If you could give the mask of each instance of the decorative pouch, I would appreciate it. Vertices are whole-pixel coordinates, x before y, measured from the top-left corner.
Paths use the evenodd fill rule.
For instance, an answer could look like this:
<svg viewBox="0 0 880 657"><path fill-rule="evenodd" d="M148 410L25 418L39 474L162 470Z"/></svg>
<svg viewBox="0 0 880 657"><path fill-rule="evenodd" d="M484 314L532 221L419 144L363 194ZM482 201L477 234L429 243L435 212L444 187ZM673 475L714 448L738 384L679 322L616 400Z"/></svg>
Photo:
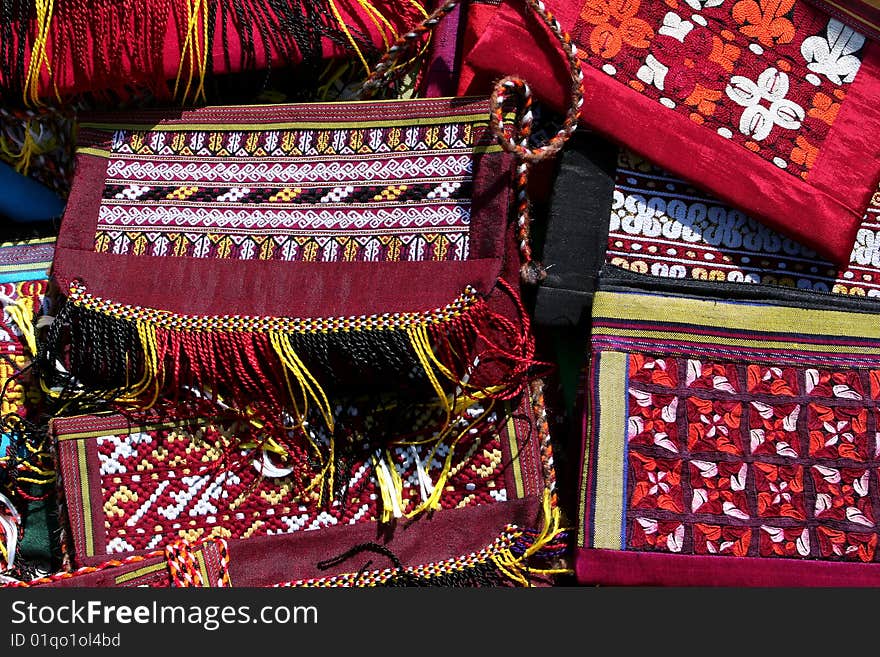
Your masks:
<svg viewBox="0 0 880 657"><path fill-rule="evenodd" d="M576 558L577 578L584 584L639 585L877 585L880 581L877 550L880 359L879 306L872 301L764 285L710 284L684 279L669 282L606 266L593 305L590 367L586 379L585 444Z"/></svg>
<svg viewBox="0 0 880 657"><path fill-rule="evenodd" d="M526 181L530 163L557 152L576 126L579 83L563 127L541 148L530 147L530 97L522 80L501 80L491 100L429 99L276 106L216 107L174 113L147 112L95 117L80 124L76 175L59 236L52 274L66 299L46 333L39 363L45 386L57 397L79 404L104 399L122 407L155 408L181 418L231 411L254 426L257 443L270 443L287 465L308 472L315 457L330 469L336 440L319 447L311 432L317 424L333 430L335 400L356 389L404 396L404 403L434 403L442 410L434 421L407 433L408 443L450 441L474 403L516 399L540 371L526 312L519 298L518 278L538 279L541 268L531 259ZM373 93L397 70L389 57L363 86L365 94ZM558 25L528 0L565 46L575 83L579 75L573 50ZM517 94L523 98L516 130L507 124L506 104ZM421 26L426 31L456 6L449 1ZM416 29L390 50L393 58L420 35ZM517 189L516 224L509 220L508 197Z"/></svg>
<svg viewBox="0 0 880 657"><path fill-rule="evenodd" d="M384 585L486 585L548 583L559 570L569 542L559 526L553 458L541 383L536 383L515 412L491 411L485 422L477 422L478 409L453 445L400 445L371 450L370 433L391 431L393 424L379 412L369 417L360 416L356 402L339 410L334 495L328 495L327 473L317 464L306 474L279 465L277 456L257 448L246 449L243 467L229 471L222 467L223 452L235 431L248 431L247 424L235 419L172 421L147 413L134 418L119 415L58 418L51 423L58 456L62 504L66 512L64 545L70 568L93 568L156 556L169 547L222 539L235 565L230 571L236 586L305 585L361 586ZM355 560L361 552L390 559L389 568L363 575ZM306 494L295 494L297 478L312 479ZM434 513L416 518L431 497L437 500ZM403 421L408 426L419 423L417 411ZM338 434L348 437L344 450ZM325 434L316 436L318 442L330 440Z"/></svg>
<svg viewBox="0 0 880 657"><path fill-rule="evenodd" d="M873 194L854 240L848 264L839 266L827 261L808 248L766 227L740 211L704 193L688 183L627 150L620 150L614 176L607 247L605 262L634 272L666 279L688 278L719 283L751 285L756 283L847 295L874 297L880 295L880 189Z"/></svg>
<svg viewBox="0 0 880 657"><path fill-rule="evenodd" d="M353 400L337 410L334 470L328 473L318 463L305 472L282 466L276 454L252 447L241 452L241 466L228 470L222 461L230 445L257 442L247 436L248 425L231 417L208 420L171 420L147 413L135 417L118 415L62 417L52 421L67 520L67 544L74 566L96 565L113 558L149 552L179 540L193 542L213 537L233 541L268 536L312 534L320 537L320 549L297 548L298 560L306 563L344 552L364 539L400 533L410 537L429 530L439 540L442 523L435 519L447 510L458 510L459 530L453 535L481 539L487 530L499 534L506 524L534 525L543 491L555 487L549 436L527 397L514 409L486 410L488 416L480 423L482 408L472 407L471 422L451 444L404 444L376 447L384 442L375 436L422 425L439 409L411 410L395 418L389 410L360 414L361 400ZM398 527L398 520L414 516L431 500L437 500L432 518ZM330 442L326 430L315 433L317 444ZM441 557L458 555L444 546ZM297 571L290 566L287 579L294 579Z"/></svg>
<svg viewBox="0 0 880 657"><path fill-rule="evenodd" d="M840 264L847 262L861 218L880 177L880 166L874 135L880 134L880 107L876 102L880 57L877 44L803 0L663 3L559 0L548 4L579 45L587 92L583 109L584 120L614 140ZM465 64L490 76L511 65L530 80L540 98L561 105L568 85L547 73L557 67L556 54L528 27L516 3L503 2L477 44L467 55Z"/></svg>

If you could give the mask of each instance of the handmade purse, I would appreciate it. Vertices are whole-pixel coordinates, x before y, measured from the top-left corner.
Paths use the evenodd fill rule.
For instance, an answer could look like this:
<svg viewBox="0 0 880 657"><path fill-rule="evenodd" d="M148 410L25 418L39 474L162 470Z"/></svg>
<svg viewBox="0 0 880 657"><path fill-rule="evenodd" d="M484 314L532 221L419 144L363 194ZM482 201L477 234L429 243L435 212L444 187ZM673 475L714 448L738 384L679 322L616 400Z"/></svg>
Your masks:
<svg viewBox="0 0 880 657"><path fill-rule="evenodd" d="M705 2L606 2L598 0L557 0L547 4L570 30L579 50L589 90L584 103L584 120L603 134L840 265L847 261L859 223L880 178L876 146L871 140L880 130L880 111L876 102L880 56L875 42L804 0ZM557 58L547 39L535 38L517 3L504 1L466 58L465 67L480 73L458 93L473 93L510 63L533 84L536 94L544 101L563 105L568 85L547 73L557 67Z"/></svg>
<svg viewBox="0 0 880 657"><path fill-rule="evenodd" d="M406 538L427 529L439 536L439 518L457 514L467 540L488 545L509 523L521 527L534 525L543 491L554 487L549 435L542 431L528 395L515 409L498 406L450 445L391 444L383 448L376 435L425 423L438 410L412 410L404 422L381 410L361 412L367 405L360 399L343 400L335 418L337 441L333 490L315 485L323 477L319 463L306 472L294 472L274 454L257 448L244 448L241 467L229 470L223 466L224 451L234 442L257 442L247 438L248 427L234 417L171 420L149 412L137 415L74 416L52 420L66 519L67 551L73 566L95 566L109 559L143 554L181 540L192 542L212 538L249 542L261 537L289 536L302 544L285 564L287 580L301 576L296 564L311 565L380 533L393 535L393 523L413 517L432 497L437 501L433 519L401 531ZM468 550L454 548L463 539L448 535L430 558L450 558ZM296 495L300 478L314 482L310 489ZM315 539L295 538L303 535L320 536L320 551L310 546ZM326 429L315 433L318 442L329 441Z"/></svg>
<svg viewBox="0 0 880 657"><path fill-rule="evenodd" d="M59 237L51 274L65 298L42 338L39 365L43 387L65 407L64 416L110 408L127 414L151 410L172 420L232 415L246 427L233 433L213 468L231 472L242 465L241 448L265 448L292 472L292 494L337 495L337 456L353 442L338 430L339 401L360 393L359 415L405 418L381 423L371 434L370 450L399 445L442 447L450 450L503 404L521 397L542 369L519 294L519 277L537 281L543 271L531 257L526 186L529 164L556 152L575 129L581 91L577 83L567 120L545 147L532 148L530 96L524 82L505 78L491 99L424 99L279 106L215 107L179 112L137 112L124 116L93 116L80 124L76 175ZM450 1L399 42L364 85L364 95L374 94L396 70L394 59L456 6ZM575 54L558 24L531 0L529 4L559 36L578 82ZM509 126L507 104L517 93L523 97L516 129ZM416 512L439 508L440 484L437 493L421 499ZM407 424L409 408L428 411L420 422ZM509 222L509 198L515 190L517 223Z"/></svg>
<svg viewBox="0 0 880 657"><path fill-rule="evenodd" d="M585 418L586 431L576 563L579 581L589 584L686 585L877 585L879 573L877 562L877 402L880 391L876 302L761 285L740 285L735 296L722 286L681 279L673 289L650 277L607 267L594 300Z"/></svg>

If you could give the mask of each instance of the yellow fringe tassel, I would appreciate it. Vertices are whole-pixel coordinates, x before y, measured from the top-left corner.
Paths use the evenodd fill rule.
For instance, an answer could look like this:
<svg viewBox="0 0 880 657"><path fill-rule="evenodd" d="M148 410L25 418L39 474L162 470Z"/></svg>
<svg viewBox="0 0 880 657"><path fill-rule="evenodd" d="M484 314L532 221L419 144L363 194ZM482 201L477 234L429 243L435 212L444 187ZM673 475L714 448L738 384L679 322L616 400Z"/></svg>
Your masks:
<svg viewBox="0 0 880 657"><path fill-rule="evenodd" d="M571 574L573 570L564 568L554 569L540 569L530 568L527 563L528 559L554 540L564 529L560 527L561 516L559 508L552 506L550 491L545 489L542 502L543 519L544 523L541 531L532 544L521 556L515 556L509 548L505 548L498 554L491 557L494 564L505 576L525 587L531 587L530 574L546 575Z"/></svg>
<svg viewBox="0 0 880 657"><path fill-rule="evenodd" d="M334 421L331 407L326 393L295 352L286 337L281 333L273 331L269 333L270 342L275 352L281 360L285 367L285 373L290 372L296 380L299 385L303 401L303 410L299 417L305 417L307 410L309 397L316 403L331 434L334 429ZM292 388L288 379L288 389L295 404L296 398L292 392Z"/></svg>
<svg viewBox="0 0 880 657"><path fill-rule="evenodd" d="M39 84L40 74L44 65L51 79L52 73L47 52L47 45L50 26L54 11L54 0L35 0L37 28L26 75L24 90L24 103L33 106L39 106L43 104L39 97ZM60 103L60 96L56 87L56 95Z"/></svg>
<svg viewBox="0 0 880 657"><path fill-rule="evenodd" d="M380 522L387 523L392 520L403 516L402 481L393 463L390 454L386 451L383 457L382 451L377 451L372 457L373 467L380 493L382 508Z"/></svg>
<svg viewBox="0 0 880 657"><path fill-rule="evenodd" d="M3 299L4 304L3 308L20 330L25 341L26 345L32 356L36 356L38 351L35 330L33 320L33 309L22 299L13 300L5 295Z"/></svg>
<svg viewBox="0 0 880 657"><path fill-rule="evenodd" d="M193 102L206 99L204 86L207 68L209 33L207 0L187 0L187 21L184 41L181 51L181 56L172 96L178 99L181 104L185 104L189 95L195 73L196 66L198 66L199 82L193 97ZM184 62L188 63L187 79L182 95L178 98L178 93L183 75Z"/></svg>

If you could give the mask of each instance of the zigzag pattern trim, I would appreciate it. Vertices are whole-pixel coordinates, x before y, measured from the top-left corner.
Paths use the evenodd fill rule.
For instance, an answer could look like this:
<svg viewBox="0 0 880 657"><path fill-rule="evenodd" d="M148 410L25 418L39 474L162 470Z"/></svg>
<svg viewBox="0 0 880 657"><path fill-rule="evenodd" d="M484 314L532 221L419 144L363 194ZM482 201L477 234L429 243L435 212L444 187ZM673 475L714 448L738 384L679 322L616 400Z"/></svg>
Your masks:
<svg viewBox="0 0 880 657"><path fill-rule="evenodd" d="M221 316L183 315L158 309L135 306L110 301L87 293L85 284L75 281L70 286L68 303L118 319L148 322L156 327L180 331L218 331L264 333L274 331L289 333L334 333L354 331L398 331L417 326L430 326L453 320L462 316L480 300L477 290L470 286L454 301L441 308L421 313L402 313L324 318L303 318L227 315Z"/></svg>

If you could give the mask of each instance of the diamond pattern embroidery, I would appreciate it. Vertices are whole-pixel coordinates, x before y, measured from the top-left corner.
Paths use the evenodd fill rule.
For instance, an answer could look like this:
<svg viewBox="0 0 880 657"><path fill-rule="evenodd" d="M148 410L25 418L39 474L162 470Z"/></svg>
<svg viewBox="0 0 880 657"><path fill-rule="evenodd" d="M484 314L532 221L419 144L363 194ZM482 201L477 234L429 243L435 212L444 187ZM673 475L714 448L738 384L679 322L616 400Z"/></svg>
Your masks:
<svg viewBox="0 0 880 657"><path fill-rule="evenodd" d="M880 459L880 373L874 370L847 370L735 363L700 359L629 354L628 496L627 549L721 556L739 556L871 562L877 560Z"/></svg>

